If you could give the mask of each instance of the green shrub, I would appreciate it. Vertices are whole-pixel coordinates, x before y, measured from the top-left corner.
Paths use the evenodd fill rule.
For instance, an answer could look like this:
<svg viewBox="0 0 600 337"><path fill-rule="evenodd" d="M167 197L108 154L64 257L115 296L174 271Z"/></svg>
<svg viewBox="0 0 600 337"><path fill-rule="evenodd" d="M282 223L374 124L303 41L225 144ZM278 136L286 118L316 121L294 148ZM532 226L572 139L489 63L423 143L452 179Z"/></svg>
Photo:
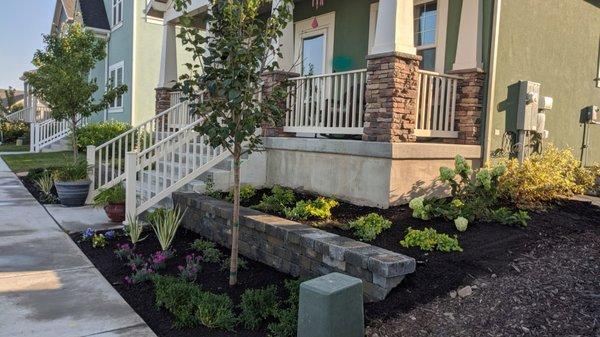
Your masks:
<svg viewBox="0 0 600 337"><path fill-rule="evenodd" d="M526 211L520 210L514 212L509 209L505 207L498 208L500 209L490 211L489 215L486 217L490 221L495 221L507 225L519 225L523 227L527 227L527 221L531 219Z"/></svg>
<svg viewBox="0 0 600 337"><path fill-rule="evenodd" d="M391 221L388 220L376 213L371 213L365 216L362 216L353 221L349 222L346 227L350 229L354 230L354 234L362 241L368 242L373 240L380 234L385 230L390 228L392 224Z"/></svg>
<svg viewBox="0 0 600 337"><path fill-rule="evenodd" d="M125 203L126 193L125 187L121 183L114 186L107 189L103 189L95 196L93 200L93 204L98 207L103 207L110 204L114 204Z"/></svg>
<svg viewBox="0 0 600 337"><path fill-rule="evenodd" d="M408 231L404 238L400 243L404 247L418 247L423 250L430 251L434 249L444 252L462 251L457 239L456 236L452 237L448 236L447 234L439 233L434 229L430 228L424 228L423 230L419 230L408 228Z"/></svg>
<svg viewBox="0 0 600 337"><path fill-rule="evenodd" d="M56 199L52 193L52 188L54 187L54 183L50 173L48 171L44 171L44 173L40 175L34 180L35 184L42 193L42 197L45 202L52 202Z"/></svg>
<svg viewBox="0 0 600 337"><path fill-rule="evenodd" d="M195 250L202 253L203 261L212 263L216 263L221 262L222 258L222 253L218 250L213 242L205 240L197 239L189 246Z"/></svg>
<svg viewBox="0 0 600 337"><path fill-rule="evenodd" d="M286 304L287 308L278 310L275 316L276 322L269 324L267 328L269 332L268 336L273 337L295 337L297 333L298 307L299 305L299 288L301 281L299 280L285 280L285 287L289 296L286 300Z"/></svg>
<svg viewBox="0 0 600 337"><path fill-rule="evenodd" d="M246 260L240 257L238 257L238 263L237 270L239 271L248 269L248 265ZM230 267L230 257L229 257L225 259L224 259L221 264L221 271L228 271Z"/></svg>
<svg viewBox="0 0 600 337"><path fill-rule="evenodd" d="M263 321L270 317L272 317L277 313L278 309L277 287L275 285L271 285L262 289L249 289L244 292L241 297L241 302L239 306L242 312L240 315L240 321L246 329L255 330L261 325Z"/></svg>
<svg viewBox="0 0 600 337"><path fill-rule="evenodd" d="M180 224L183 219L185 211L182 212L177 206L171 209L158 208L148 215L151 226L154 231L163 251L167 251L169 248Z"/></svg>
<svg viewBox="0 0 600 337"><path fill-rule="evenodd" d="M336 200L328 198L322 197L317 197L316 199L307 201L303 200L297 202L294 208L285 208L284 211L286 217L293 220L323 219L331 218L331 209L339 204Z"/></svg>
<svg viewBox="0 0 600 337"><path fill-rule="evenodd" d="M251 185L247 184L244 184L240 186L240 201L243 202L248 200L253 197L256 193L256 192L255 188ZM228 193L226 197L226 201L233 202L234 197L233 194L233 189L231 189Z"/></svg>
<svg viewBox="0 0 600 337"><path fill-rule="evenodd" d="M233 311L233 303L229 297L225 294L217 294L206 292L202 294L201 302L200 300L196 305L195 317L202 324L210 328L221 328L229 331L233 331L235 326L237 323L237 319Z"/></svg>
<svg viewBox="0 0 600 337"><path fill-rule="evenodd" d="M77 134L77 144L81 152L89 145L99 146L125 132L131 129L131 126L125 123L118 121L107 121L103 122L89 124L78 129Z"/></svg>
<svg viewBox="0 0 600 337"><path fill-rule="evenodd" d="M547 146L542 154L535 154L527 158L521 164L515 159L506 161L507 173L499 181L499 189L503 197L509 200L520 209L543 209L546 203L561 198L584 193L594 185L594 174L588 169L581 167L581 163L573 157L571 149L559 150L552 146Z"/></svg>
<svg viewBox="0 0 600 337"><path fill-rule="evenodd" d="M292 206L295 202L295 197L294 192L290 189L279 186L274 186L271 191L271 194L267 194L263 195L261 202L259 204L252 207L258 210L269 212L282 213L286 207Z"/></svg>
<svg viewBox="0 0 600 337"><path fill-rule="evenodd" d="M177 277L165 276L153 276L155 296L155 303L157 308L163 307L173 315L175 319L175 327L192 327L198 324L198 320L195 314L196 308L203 298L203 294L200 287L194 283L190 283Z"/></svg>
<svg viewBox="0 0 600 337"><path fill-rule="evenodd" d="M55 181L61 181L66 182L70 181L87 180L88 178L88 167L87 162L83 159L73 163L69 160L65 158L67 164L61 167L57 168L52 172L52 176Z"/></svg>
<svg viewBox="0 0 600 337"><path fill-rule="evenodd" d="M2 139L0 139L1 142L12 143L16 141L17 139L22 137L28 139L29 137L29 124L20 121L14 122L4 121L0 121L0 132L2 135Z"/></svg>

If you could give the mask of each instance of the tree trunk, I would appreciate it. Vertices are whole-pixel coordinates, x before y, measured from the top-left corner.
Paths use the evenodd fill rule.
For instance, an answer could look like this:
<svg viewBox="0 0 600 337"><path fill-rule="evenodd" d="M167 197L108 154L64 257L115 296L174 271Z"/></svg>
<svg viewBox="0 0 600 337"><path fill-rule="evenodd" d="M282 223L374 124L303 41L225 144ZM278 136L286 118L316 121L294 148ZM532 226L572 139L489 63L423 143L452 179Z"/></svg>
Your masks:
<svg viewBox="0 0 600 337"><path fill-rule="evenodd" d="M237 284L238 255L239 245L239 229L240 207L240 173L241 151L241 146L236 144L234 147L233 159L234 157L234 184L233 193L234 197L233 204L233 213L231 239L232 237L231 246L230 269L229 285L233 286Z"/></svg>
<svg viewBox="0 0 600 337"><path fill-rule="evenodd" d="M72 121L71 119L72 125L71 135L72 137L72 144L73 158L74 162L77 162L78 158L78 154L77 137L76 130L77 132L77 117L72 117Z"/></svg>

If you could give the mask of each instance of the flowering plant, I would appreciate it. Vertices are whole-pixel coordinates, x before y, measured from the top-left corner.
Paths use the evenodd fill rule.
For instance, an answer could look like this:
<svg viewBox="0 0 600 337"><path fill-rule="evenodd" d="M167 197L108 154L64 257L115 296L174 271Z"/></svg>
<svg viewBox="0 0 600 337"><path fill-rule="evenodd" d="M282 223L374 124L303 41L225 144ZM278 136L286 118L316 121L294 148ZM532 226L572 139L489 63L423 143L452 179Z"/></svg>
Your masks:
<svg viewBox="0 0 600 337"><path fill-rule="evenodd" d="M129 259L133 254L133 247L128 244L124 243L126 244L118 244L116 245L117 249L114 250L115 255L121 260L129 260Z"/></svg>
<svg viewBox="0 0 600 337"><path fill-rule="evenodd" d="M91 228L87 228L83 233L81 239L82 241L86 241L90 239L94 236L96 232Z"/></svg>
<svg viewBox="0 0 600 337"><path fill-rule="evenodd" d="M92 247L95 248L103 248L107 245L107 241L106 237L102 234L94 234L92 238Z"/></svg>
<svg viewBox="0 0 600 337"><path fill-rule="evenodd" d="M202 256L197 256L193 254L188 254L185 258L186 263L185 266L179 265L178 268L180 277L186 280L191 281L195 281L198 273L201 269L200 264L202 260Z"/></svg>
<svg viewBox="0 0 600 337"><path fill-rule="evenodd" d="M133 274L124 278L125 283L130 285L139 283L149 281L154 274L156 273L154 269L147 265L149 264L144 264L140 269L135 265L131 266Z"/></svg>
<svg viewBox="0 0 600 337"><path fill-rule="evenodd" d="M156 252L150 256L149 261L150 265L156 270L164 268L166 263L166 260L172 257L173 254L169 251L158 251Z"/></svg>
<svg viewBox="0 0 600 337"><path fill-rule="evenodd" d="M106 232L105 231L104 235L107 239L111 240L115 238L116 234L114 230L110 230Z"/></svg>

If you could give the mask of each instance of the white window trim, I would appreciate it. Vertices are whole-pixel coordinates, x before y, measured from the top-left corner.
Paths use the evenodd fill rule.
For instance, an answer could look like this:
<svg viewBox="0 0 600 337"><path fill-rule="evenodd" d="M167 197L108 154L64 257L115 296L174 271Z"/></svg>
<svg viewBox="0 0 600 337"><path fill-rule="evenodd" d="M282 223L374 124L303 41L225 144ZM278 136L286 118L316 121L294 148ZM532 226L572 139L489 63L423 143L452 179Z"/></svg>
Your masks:
<svg viewBox="0 0 600 337"><path fill-rule="evenodd" d="M123 0L111 0L111 10L110 14L111 24L111 31L115 31L123 25L124 18L123 20L124 2ZM120 4L120 17L118 22L115 22L114 11L115 7L118 7Z"/></svg>
<svg viewBox="0 0 600 337"><path fill-rule="evenodd" d="M323 69L323 74L328 74L332 73L334 41L335 16L335 12L330 12L316 17L319 24L318 28L312 28L311 25L315 17L304 20L295 22L294 26L295 36L294 40L295 50L294 54L297 61L294 67L294 72L301 73L302 63L302 43L303 39L319 35L324 35L325 41L325 55Z"/></svg>
<svg viewBox="0 0 600 337"><path fill-rule="evenodd" d="M436 43L431 45L415 47L418 50L436 47L435 71L441 73L445 73L445 63L446 41L448 14L448 6L449 0L437 0L437 11L436 34ZM378 2L370 4L369 38L368 39L368 54L371 54L372 49L375 37L377 20ZM429 2L433 2L435 0L414 0L414 6L422 5Z"/></svg>
<svg viewBox="0 0 600 337"><path fill-rule="evenodd" d="M125 75L124 61L120 61L110 66L108 72L107 83L109 83L111 77L110 75L114 70L115 72L115 77L116 79L117 71L118 69L122 69L122 84L124 83ZM124 111L123 107L124 97L124 93L122 96L121 102L121 106L109 107L108 109L108 113L120 113ZM115 100L116 102L116 97Z"/></svg>

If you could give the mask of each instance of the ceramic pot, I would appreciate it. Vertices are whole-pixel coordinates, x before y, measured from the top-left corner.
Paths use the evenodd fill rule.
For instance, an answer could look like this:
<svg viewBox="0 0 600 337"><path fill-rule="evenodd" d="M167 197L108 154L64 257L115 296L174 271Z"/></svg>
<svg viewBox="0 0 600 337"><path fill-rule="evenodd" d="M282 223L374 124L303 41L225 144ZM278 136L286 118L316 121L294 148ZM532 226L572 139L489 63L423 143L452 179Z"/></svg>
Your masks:
<svg viewBox="0 0 600 337"><path fill-rule="evenodd" d="M75 207L84 205L89 192L90 180L81 180L77 181L55 181L55 185L59 199L62 205L69 207Z"/></svg>

